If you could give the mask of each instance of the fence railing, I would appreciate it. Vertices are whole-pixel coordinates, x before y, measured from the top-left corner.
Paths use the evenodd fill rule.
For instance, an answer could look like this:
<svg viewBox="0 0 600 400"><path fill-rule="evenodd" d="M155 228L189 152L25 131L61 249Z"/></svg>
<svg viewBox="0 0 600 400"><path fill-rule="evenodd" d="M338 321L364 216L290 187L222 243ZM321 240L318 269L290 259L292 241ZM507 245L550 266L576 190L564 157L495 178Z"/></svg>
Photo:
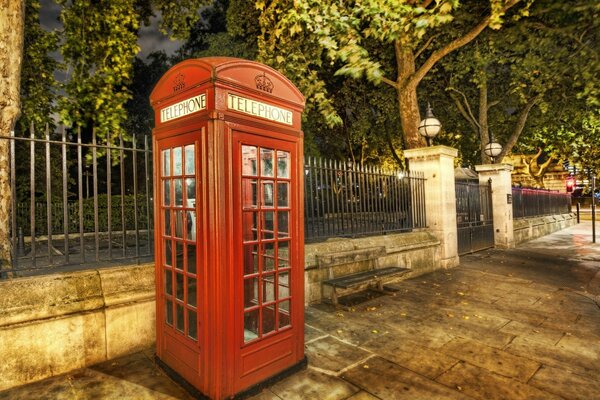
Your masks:
<svg viewBox="0 0 600 400"><path fill-rule="evenodd" d="M561 193L554 191L539 189L532 189L513 187L512 192L513 217L516 219L523 218L567 213L571 212L571 195L568 193Z"/></svg>
<svg viewBox="0 0 600 400"><path fill-rule="evenodd" d="M385 172L371 167L352 167L340 162L307 157L305 164L305 236L308 241L335 236L354 236L408 231L426 227L424 178L421 173L402 171Z"/></svg>
<svg viewBox="0 0 600 400"><path fill-rule="evenodd" d="M147 136L143 141L143 147L139 148L134 137L130 146L126 146L122 137L118 138L118 145L110 143L99 143L94 130L82 132L81 128L67 131L62 125L57 132L50 132L48 126L41 132L32 125L28 136L0 137L10 141L10 157L12 197L11 229L12 243L12 269L2 271L5 277L10 274L26 275L42 269L47 271L74 265L130 259L138 262L153 255L151 184L152 175L150 163L151 155Z"/></svg>

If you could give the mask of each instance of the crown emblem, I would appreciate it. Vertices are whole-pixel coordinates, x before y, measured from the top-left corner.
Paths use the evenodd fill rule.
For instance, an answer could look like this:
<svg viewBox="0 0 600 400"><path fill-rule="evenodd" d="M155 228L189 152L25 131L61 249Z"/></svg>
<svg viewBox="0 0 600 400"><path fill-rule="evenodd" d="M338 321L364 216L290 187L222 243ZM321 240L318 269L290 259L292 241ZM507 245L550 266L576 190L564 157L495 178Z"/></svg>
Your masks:
<svg viewBox="0 0 600 400"><path fill-rule="evenodd" d="M255 77L256 87L257 89L262 90L269 93L272 93L274 86L271 80L265 75L264 71L262 75L258 75Z"/></svg>
<svg viewBox="0 0 600 400"><path fill-rule="evenodd" d="M174 92L180 91L181 90L185 88L185 83L184 81L185 77L183 74L179 73L180 74L176 75L173 81L173 88Z"/></svg>

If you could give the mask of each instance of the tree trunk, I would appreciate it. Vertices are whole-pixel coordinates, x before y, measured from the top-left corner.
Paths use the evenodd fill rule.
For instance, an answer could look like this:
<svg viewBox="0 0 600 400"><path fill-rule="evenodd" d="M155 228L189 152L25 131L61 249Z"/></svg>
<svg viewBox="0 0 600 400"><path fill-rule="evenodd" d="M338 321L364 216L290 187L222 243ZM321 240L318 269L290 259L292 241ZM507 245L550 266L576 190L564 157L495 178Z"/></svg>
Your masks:
<svg viewBox="0 0 600 400"><path fill-rule="evenodd" d="M24 11L25 5L23 0L0 0L0 135L9 137L20 114L20 81L24 34ZM10 175L10 141L5 139L0 139L0 267L10 264L11 258L10 223L11 196Z"/></svg>
<svg viewBox="0 0 600 400"><path fill-rule="evenodd" d="M412 149L426 146L425 142L418 132L418 126L420 122L420 115L417 97L417 86L418 82L414 83L410 80L415 72L415 60L413 50L408 46L403 46L400 41L395 41L395 48L396 58L398 73L397 84L396 88L397 92L399 111L402 129L405 149Z"/></svg>
<svg viewBox="0 0 600 400"><path fill-rule="evenodd" d="M479 88L479 129L481 158L482 164L488 164L491 162L491 158L486 155L484 150L486 145L489 143L488 110L488 103L487 92L488 90L486 78L484 76Z"/></svg>

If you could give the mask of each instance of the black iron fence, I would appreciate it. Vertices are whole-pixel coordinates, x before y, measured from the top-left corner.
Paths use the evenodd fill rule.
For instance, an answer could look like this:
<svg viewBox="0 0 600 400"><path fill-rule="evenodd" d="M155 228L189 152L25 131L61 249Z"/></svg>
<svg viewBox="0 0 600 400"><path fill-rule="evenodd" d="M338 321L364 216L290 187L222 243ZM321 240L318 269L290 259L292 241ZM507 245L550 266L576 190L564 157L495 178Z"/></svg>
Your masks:
<svg viewBox="0 0 600 400"><path fill-rule="evenodd" d="M3 270L4 276L26 275L41 270L57 270L63 267L129 259L139 262L146 258L150 260L153 254L151 179L151 154L147 137L144 137L142 147L138 146L135 136L129 145L125 145L123 137L118 138L118 144L99 143L94 130L84 131L77 129L68 130L62 125L56 133L47 128L39 132L32 124L28 135L4 137L0 140L10 140L12 202L11 225L12 247L12 270Z"/></svg>
<svg viewBox="0 0 600 400"><path fill-rule="evenodd" d="M385 172L375 168L350 166L339 162L308 157L305 163L305 236L308 241L336 236L352 236L410 231L416 228L424 228L426 224L424 196L424 176L420 173L401 171Z"/></svg>
<svg viewBox="0 0 600 400"><path fill-rule="evenodd" d="M567 213L571 212L571 195L568 193L561 193L554 191L539 189L533 189L513 187L512 192L513 216L516 219L523 218Z"/></svg>

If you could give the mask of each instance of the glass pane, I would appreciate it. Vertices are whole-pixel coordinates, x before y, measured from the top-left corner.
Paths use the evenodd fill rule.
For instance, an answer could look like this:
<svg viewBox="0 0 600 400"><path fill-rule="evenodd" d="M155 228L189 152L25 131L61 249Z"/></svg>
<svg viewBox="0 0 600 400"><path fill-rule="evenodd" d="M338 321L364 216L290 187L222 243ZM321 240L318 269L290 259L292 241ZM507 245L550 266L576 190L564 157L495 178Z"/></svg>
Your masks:
<svg viewBox="0 0 600 400"><path fill-rule="evenodd" d="M262 206L265 207L273 207L274 205L273 192L274 186L273 182L266 181L268 182L263 182L262 187L263 187L262 196Z"/></svg>
<svg viewBox="0 0 600 400"><path fill-rule="evenodd" d="M175 194L174 195L175 197L174 206L183 206L183 195L182 180L180 179L175 179L174 182L174 190Z"/></svg>
<svg viewBox="0 0 600 400"><path fill-rule="evenodd" d="M289 283L289 274L290 273L287 272L283 273L279 273L278 276L279 285L278 292L278 297L279 299L286 298L290 296Z"/></svg>
<svg viewBox="0 0 600 400"><path fill-rule="evenodd" d="M278 221L278 237L280 238L284 238L289 237L289 212L287 211L279 211L278 213L277 211Z"/></svg>
<svg viewBox="0 0 600 400"><path fill-rule="evenodd" d="M166 209L168 210L164 210L164 235L166 236L170 236L171 234L171 225L170 210Z"/></svg>
<svg viewBox="0 0 600 400"><path fill-rule="evenodd" d="M174 176L178 176L182 175L182 149L179 147L173 149L173 174Z"/></svg>
<svg viewBox="0 0 600 400"><path fill-rule="evenodd" d="M279 318L279 328L285 327L290 325L291 318L290 317L290 302L291 301L287 300L286 301L280 302L278 306Z"/></svg>
<svg viewBox="0 0 600 400"><path fill-rule="evenodd" d="M193 178L187 178L186 180L185 178L186 194L186 203L185 207L190 208L194 208L195 206L196 192L196 180Z"/></svg>
<svg viewBox="0 0 600 400"><path fill-rule="evenodd" d="M186 211L186 239L189 241L195 241L196 239L196 215L195 211Z"/></svg>
<svg viewBox="0 0 600 400"><path fill-rule="evenodd" d="M196 274L196 246L194 245L187 245L187 269L188 273L195 274Z"/></svg>
<svg viewBox="0 0 600 400"><path fill-rule="evenodd" d="M290 267L289 266L289 242L287 241L280 241L278 244L278 269Z"/></svg>
<svg viewBox="0 0 600 400"><path fill-rule="evenodd" d="M175 263L174 267L178 269L183 270L184 269L183 260L184 260L183 245L181 242L176 242L175 249L176 247L176 256Z"/></svg>
<svg viewBox="0 0 600 400"><path fill-rule="evenodd" d="M176 289L175 287L176 293L176 298L183 301L184 297L184 283L183 276L182 274L176 273Z"/></svg>
<svg viewBox="0 0 600 400"><path fill-rule="evenodd" d="M170 199L171 199L170 186L171 181L170 180L167 180L163 181L163 183L164 187L163 188L163 205L168 206L169 206L171 202Z"/></svg>
<svg viewBox="0 0 600 400"><path fill-rule="evenodd" d="M277 185L277 206L280 207L289 207L289 183L285 182L279 182Z"/></svg>
<svg viewBox="0 0 600 400"><path fill-rule="evenodd" d="M290 178L290 166L291 160L290 153L282 151L277 151L277 178Z"/></svg>
<svg viewBox="0 0 600 400"><path fill-rule="evenodd" d="M273 161L274 155L274 150L261 148L260 150L261 156L261 176L266 177L273 177L274 175Z"/></svg>
<svg viewBox="0 0 600 400"><path fill-rule="evenodd" d="M176 211L175 212L175 237L183 239L183 212L182 210L178 210Z"/></svg>
<svg viewBox="0 0 600 400"><path fill-rule="evenodd" d="M257 176L257 160L256 156L257 152L257 148L253 146L242 146L242 174L245 175Z"/></svg>
<svg viewBox="0 0 600 400"><path fill-rule="evenodd" d="M250 311L244 313L244 341L247 342L254 339L258 338L258 331L259 309L254 310Z"/></svg>
<svg viewBox="0 0 600 400"><path fill-rule="evenodd" d="M264 335L271 332L275 330L275 304L267 307L262 308L262 334Z"/></svg>
<svg viewBox="0 0 600 400"><path fill-rule="evenodd" d="M189 145L185 146L185 174L188 175L194 175L195 173L195 146L193 145Z"/></svg>
<svg viewBox="0 0 600 400"><path fill-rule="evenodd" d="M189 310L187 311L188 315L188 336L193 339L197 341L197 316L195 311Z"/></svg>
<svg viewBox="0 0 600 400"><path fill-rule="evenodd" d="M171 240L165 240L165 244L164 246L165 252L164 250L165 256L165 265L172 266L172 244Z"/></svg>
<svg viewBox="0 0 600 400"><path fill-rule="evenodd" d="M255 276L254 278L244 279L244 307L247 308L252 307L258 305L258 280Z"/></svg>
<svg viewBox="0 0 600 400"><path fill-rule="evenodd" d="M168 323L166 324L173 325L173 306L172 301L167 299L165 303L165 311L166 317L165 315L166 323Z"/></svg>
<svg viewBox="0 0 600 400"><path fill-rule="evenodd" d="M242 224L243 232L243 240L247 242L248 241L256 241L258 236L257 219L257 212L244 212L242 217L243 219L243 226Z"/></svg>
<svg viewBox="0 0 600 400"><path fill-rule="evenodd" d="M165 293L169 295L172 295L172 271L170 270L166 270L164 271L165 275Z"/></svg>
<svg viewBox="0 0 600 400"><path fill-rule="evenodd" d="M244 274L246 275L253 274L258 272L258 245L245 245L244 248Z"/></svg>
<svg viewBox="0 0 600 400"><path fill-rule="evenodd" d="M182 305L178 304L176 304L176 329L182 332L184 331L184 310Z"/></svg>
<svg viewBox="0 0 600 400"><path fill-rule="evenodd" d="M262 280L262 291L263 289L262 298L262 304L267 303L275 301L275 281L274 283L275 276L273 273L268 275L263 275Z"/></svg>
<svg viewBox="0 0 600 400"><path fill-rule="evenodd" d="M243 208L257 208L258 191L258 187L257 180L249 179L244 179L242 186L242 192Z"/></svg>
<svg viewBox="0 0 600 400"><path fill-rule="evenodd" d="M188 289L188 293L187 304L191 306L196 307L197 305L197 289L196 280L197 279L188 277L187 279Z"/></svg>
<svg viewBox="0 0 600 400"><path fill-rule="evenodd" d="M165 177L171 176L170 175L170 149L162 150L163 175Z"/></svg>
<svg viewBox="0 0 600 400"><path fill-rule="evenodd" d="M262 239L273 239L274 237L274 212L272 211L262 212L263 219L262 222Z"/></svg>
<svg viewBox="0 0 600 400"><path fill-rule="evenodd" d="M263 271L271 271L275 269L275 243L267 243L262 246L263 248Z"/></svg>

